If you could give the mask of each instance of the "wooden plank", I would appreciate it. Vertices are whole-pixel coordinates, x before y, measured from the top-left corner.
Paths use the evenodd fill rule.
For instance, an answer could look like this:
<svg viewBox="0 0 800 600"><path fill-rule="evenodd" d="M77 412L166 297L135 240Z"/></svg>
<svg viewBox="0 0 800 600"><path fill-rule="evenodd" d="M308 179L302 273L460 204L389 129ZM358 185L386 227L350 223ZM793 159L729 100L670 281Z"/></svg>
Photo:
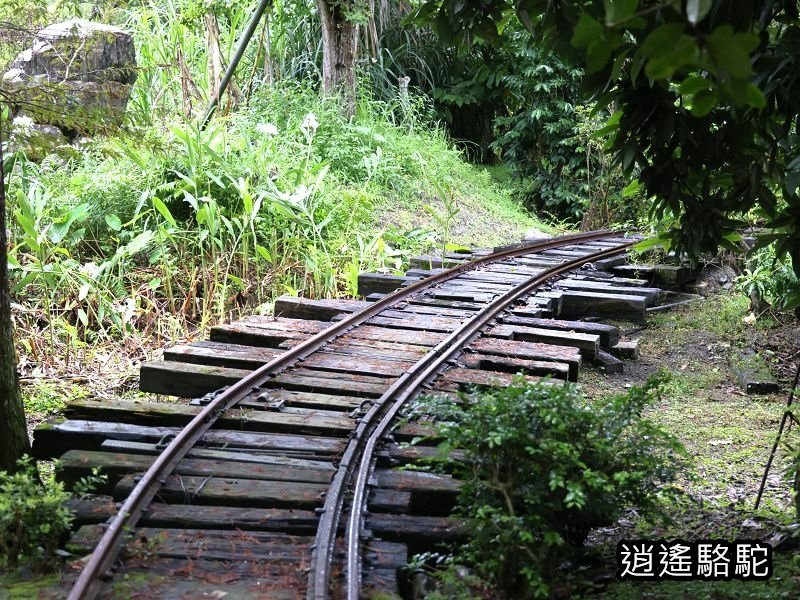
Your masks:
<svg viewBox="0 0 800 600"><path fill-rule="evenodd" d="M322 504L328 485L323 484L216 477L197 477L170 475L161 487L157 496L162 502L220 506L218 505L264 508L298 508L311 509ZM127 497L136 485L137 474L131 473L122 478L114 488L113 495L115 500L120 501Z"/></svg>
<svg viewBox="0 0 800 600"><path fill-rule="evenodd" d="M254 370L281 354L285 350L275 350L256 347L208 341L201 344L179 345L166 349L163 356L164 360L170 362L185 362L200 365L206 365L249 370Z"/></svg>
<svg viewBox="0 0 800 600"><path fill-rule="evenodd" d="M198 397L207 393L235 383L250 374L251 369L242 369L169 361L156 361L142 364L140 370L140 391L186 398Z"/></svg>
<svg viewBox="0 0 800 600"><path fill-rule="evenodd" d="M411 503L411 492L372 487L369 492L368 499L368 506L371 511L383 513L393 513L406 514L409 512Z"/></svg>
<svg viewBox="0 0 800 600"><path fill-rule="evenodd" d="M409 304L413 305L445 307L468 311L479 311L486 307L484 304L470 301L460 301L435 298L431 296L418 296L408 300Z"/></svg>
<svg viewBox="0 0 800 600"><path fill-rule="evenodd" d="M377 273L360 273L358 277L358 294L362 296L367 296L374 293L389 293L407 285L420 279L419 277L411 277Z"/></svg>
<svg viewBox="0 0 800 600"><path fill-rule="evenodd" d="M569 364L552 361L534 361L512 357L475 353L468 353L462 359L462 364L471 369L497 371L509 373L520 373L539 376L550 376L560 379L570 379Z"/></svg>
<svg viewBox="0 0 800 600"><path fill-rule="evenodd" d="M362 339L389 342L397 342L401 343L421 346L434 347L447 337L445 333L439 332L428 332L388 328L390 327L364 325L352 330L339 338L342 341L354 339Z"/></svg>
<svg viewBox="0 0 800 600"><path fill-rule="evenodd" d="M562 300L562 313L566 316L582 316L586 315L608 317L643 322L646 317L646 299L639 296L593 292L565 291Z"/></svg>
<svg viewBox="0 0 800 600"><path fill-rule="evenodd" d="M293 319L314 319L322 321L330 321L336 316L342 314L349 314L360 311L370 304L366 302L358 300L326 299L310 299L285 295L278 297L275 301L273 312L277 316Z"/></svg>
<svg viewBox="0 0 800 600"><path fill-rule="evenodd" d="M454 542L466 540L469 534L467 523L463 520L447 517L376 513L372 512L366 517L366 528L382 539L393 541L412 542L417 544L429 541Z"/></svg>
<svg viewBox="0 0 800 600"><path fill-rule="evenodd" d="M484 354L506 356L530 360L545 360L561 362L569 364L569 380L576 380L581 363L581 357L579 349L571 347L566 347L544 344L483 337L474 341L470 346L472 350Z"/></svg>
<svg viewBox="0 0 800 600"><path fill-rule="evenodd" d="M139 401L117 400L113 402L79 399L69 402L64 410L65 417L88 420L105 420L144 425L171 426L183 426L201 411L201 407L182 404ZM340 437L348 435L353 426L353 421L346 417L332 417L328 415L317 415L312 411L299 415L267 411L239 410L234 408L222 415L217 422L218 428L279 433L289 432Z"/></svg>
<svg viewBox="0 0 800 600"><path fill-rule="evenodd" d="M235 324L244 324L249 326L253 326L272 331L288 331L303 332L311 334L317 333L331 326L330 322L322 320L292 319L266 315L250 315L239 321L232 322Z"/></svg>
<svg viewBox="0 0 800 600"><path fill-rule="evenodd" d="M217 506L176 505L153 502L140 521L140 525L146 527L158 527L182 529L241 529L251 531L270 531L310 535L315 534L319 518L313 511ZM68 502L69 508L74 511L76 524L102 523L115 514L118 509L117 503L109 495L100 497L74 498Z"/></svg>
<svg viewBox="0 0 800 600"><path fill-rule="evenodd" d="M627 261L627 256L624 254L620 254L609 258L597 260L593 262L594 267L601 271L610 271L620 266L624 265Z"/></svg>
<svg viewBox="0 0 800 600"><path fill-rule="evenodd" d="M442 258L430 255L421 255L408 258L410 266L422 269L437 269L451 267L465 262L464 259L445 258L443 261Z"/></svg>
<svg viewBox="0 0 800 600"><path fill-rule="evenodd" d="M459 280L464 282L488 284L519 284L531 279L530 275L506 271L504 272L495 272L481 269L476 271L467 272L459 276Z"/></svg>
<svg viewBox="0 0 800 600"><path fill-rule="evenodd" d="M320 370L352 374L357 374L392 377L398 377L410 368L417 361L386 360L382 357L375 356L353 355L343 353L317 352L307 357L303 362L304 367Z"/></svg>
<svg viewBox="0 0 800 600"><path fill-rule="evenodd" d="M447 384L454 384L461 388L467 388L475 386L480 387L507 387L513 384L519 376L507 373L494 371L475 370L464 368L450 368L436 381L435 385L438 389L441 385L444 389L448 388ZM541 381L541 378L527 375L521 376L523 380L533 383Z"/></svg>
<svg viewBox="0 0 800 600"><path fill-rule="evenodd" d="M591 334L523 326L512 324L495 325L487 331L487 336L496 337L518 341L541 343L579 348L584 356L592 359L596 358L600 344L600 336L596 334Z"/></svg>
<svg viewBox="0 0 800 600"><path fill-rule="evenodd" d="M161 557L183 558L187 557L206 560L241 561L243 557L255 561L292 561L297 562L309 559L313 540L313 536L301 536L265 531L230 531L215 529L172 529L148 527L138 527L129 535L134 540L140 540L146 544L149 554ZM74 534L70 541L70 546L75 550L90 551L96 546L103 534L103 528L96 525L84 525ZM128 553L136 550L134 543Z"/></svg>
<svg viewBox="0 0 800 600"><path fill-rule="evenodd" d="M503 317L500 320L503 324L550 329L567 332L573 331L579 333L593 334L599 336L601 346L608 348L614 344L618 343L620 334L618 327L601 323L593 323L581 321L562 320L554 319L531 318L521 317L512 315Z"/></svg>
<svg viewBox="0 0 800 600"><path fill-rule="evenodd" d="M217 461L228 461L242 463L252 463L319 468L327 471L331 463L330 456L324 461L315 456L301 457L272 453L250 453L240 448L207 448L195 446L185 455L189 458L205 459ZM101 445L100 450L105 452L150 455L155 456L164 450L164 444L117 440L104 440Z"/></svg>
<svg viewBox="0 0 800 600"><path fill-rule="evenodd" d="M223 477L273 481L286 481L327 484L335 471L332 465L328 463L297 461L301 464L275 464L199 458L183 458L175 468L174 474L201 477ZM68 482L73 483L96 467L113 482L132 472L147 471L156 456L118 452L70 450L59 458L62 468L58 476Z"/></svg>
<svg viewBox="0 0 800 600"><path fill-rule="evenodd" d="M412 313L407 313L405 317L400 318L386 317L382 315L371 318L366 322L371 325L390 327L394 329L404 329L418 331L426 331L450 333L459 327L463 320L446 317L442 317L426 315L420 315L416 316Z"/></svg>
<svg viewBox="0 0 800 600"><path fill-rule="evenodd" d="M558 280L555 285L559 289L579 290L591 292L596 291L606 293L632 295L645 297L648 306L652 305L656 300L661 292L659 288L636 286L625 286L585 280L567 280Z"/></svg>
<svg viewBox="0 0 800 600"><path fill-rule="evenodd" d="M351 355L363 355L379 357L387 360L394 359L412 361L416 361L427 353L428 347L422 346L392 342L386 342L355 338L342 341L336 340L326 346L326 351L345 353Z"/></svg>
<svg viewBox="0 0 800 600"><path fill-rule="evenodd" d="M639 356L639 339L633 340L621 340L614 345L610 347L609 351L615 356L622 359L638 360Z"/></svg>
<svg viewBox="0 0 800 600"><path fill-rule="evenodd" d="M414 317L421 315L431 315L439 317L446 317L454 319L461 320L474 316L475 312L472 310L467 310L444 307L420 305L405 303L395 309L388 309L380 313L380 316L391 318L407 318L410 314Z"/></svg>
<svg viewBox="0 0 800 600"><path fill-rule="evenodd" d="M386 489L393 489L414 492L424 491L428 492L451 493L459 492L461 483L450 475L446 475L421 471L408 470L376 469L374 475L377 486Z"/></svg>
<svg viewBox="0 0 800 600"><path fill-rule="evenodd" d="M289 390L316 392L329 394L362 397L379 397L384 393L391 383L387 378L348 374L346 376L338 373L307 369L294 369L284 372L267 381L264 386L269 388L278 387Z"/></svg>
<svg viewBox="0 0 800 600"><path fill-rule="evenodd" d="M624 264L611 268L612 273L623 276L642 277L654 282L659 282L679 287L691 279L694 275L692 268L679 265L658 264L654 265L630 264Z"/></svg>
<svg viewBox="0 0 800 600"><path fill-rule="evenodd" d="M307 332L282 330L273 330L251 324L238 323L240 324L232 324L213 326L210 331L210 337L211 341L273 348L277 348L283 343L289 340L303 341L309 338L312 334Z"/></svg>
<svg viewBox="0 0 800 600"><path fill-rule="evenodd" d="M611 354L601 350L598 354L596 361L606 374L618 374L623 372L624 366L623 362Z"/></svg>
<svg viewBox="0 0 800 600"><path fill-rule="evenodd" d="M59 456L68 449L99 449L105 440L125 440L133 442L159 443L176 435L180 431L179 427L167 426L150 426L119 422L99 421L54 417L38 426L34 432L33 453L37 459L49 459ZM199 447L224 447L263 452L276 452L293 454L302 453L327 456L341 454L346 442L340 438L212 429L204 435Z"/></svg>

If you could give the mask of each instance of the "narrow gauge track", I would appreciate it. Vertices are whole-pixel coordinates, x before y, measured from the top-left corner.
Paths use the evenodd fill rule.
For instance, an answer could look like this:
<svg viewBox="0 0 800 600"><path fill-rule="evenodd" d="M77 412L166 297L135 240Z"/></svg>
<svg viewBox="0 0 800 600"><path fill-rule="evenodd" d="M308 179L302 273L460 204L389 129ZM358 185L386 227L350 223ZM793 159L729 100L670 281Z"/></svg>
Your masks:
<svg viewBox="0 0 800 600"><path fill-rule="evenodd" d="M317 509L319 516L310 556L310 566L305 594L308 599L321 600L329 597L334 587L333 572L342 567L346 574L346 595L349 600L358 598L361 590L362 540L367 493L376 463L376 448L406 402L428 386L491 324L505 311L527 297L546 282L589 263L622 254L635 240L621 238L612 232L602 231L568 236L493 253L440 272L402 288L322 330L268 361L259 368L226 389L216 392L190 422L172 437L170 441L135 484L121 507L111 520L69 594L70 600L94 598L98 595L125 543L126 534L133 530L183 459L197 455L198 444L220 418L241 402L269 398L269 383L281 376L291 377L293 372L335 342L342 343L360 327L380 327L386 314L395 318L414 301L423 303L445 285L453 291L470 284L470 274L479 272L502 273L505 280L492 285L493 292L486 291L484 305L464 318L441 318L429 351L412 364L398 360L384 376L385 388L380 396L362 402L360 416L341 455L330 460L333 468L323 507ZM569 247L556 266L522 269L523 273L512 275L507 267L556 249ZM346 551L344 564L335 564L335 550L342 542ZM290 469L294 461L290 454L281 464ZM407 316L413 319L415 313L410 309ZM340 534L346 521L344 539ZM348 503L347 519L343 518Z"/></svg>

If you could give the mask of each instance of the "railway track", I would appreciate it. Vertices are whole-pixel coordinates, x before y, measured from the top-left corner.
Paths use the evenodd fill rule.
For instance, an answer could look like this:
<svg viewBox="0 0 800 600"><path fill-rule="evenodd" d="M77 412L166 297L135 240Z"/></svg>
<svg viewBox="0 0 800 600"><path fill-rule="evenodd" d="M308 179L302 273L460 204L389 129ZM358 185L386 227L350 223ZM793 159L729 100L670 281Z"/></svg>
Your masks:
<svg viewBox="0 0 800 600"><path fill-rule="evenodd" d="M461 536L458 523L448 517L459 483L446 476L391 468L431 454L433 448L398 444L426 432L424 425L409 423L396 427L402 406L425 389L447 394L469 386L504 385L519 371L533 381L543 376L574 381L583 360L599 361L611 370L619 362L606 351L631 352L612 325L553 317L583 314L641 319L660 291L642 280L615 276L596 268L617 265L633 240L608 232L591 232L488 253L423 260L403 278L366 278L363 284L373 286L372 302L282 300L275 304L277 317L254 317L212 329L210 341L167 349L164 360L142 366L142 390L196 399L188 404L78 400L68 405L65 416L42 425L34 434L34 451L39 458L61 457L63 478L70 484L96 466L108 475L103 498L75 502L78 529L67 547L77 554L91 553L68 594L68 598L127 597L134 592L164 598L239 597L248 598L358 598L366 588L397 592L399 570L410 552Z"/></svg>

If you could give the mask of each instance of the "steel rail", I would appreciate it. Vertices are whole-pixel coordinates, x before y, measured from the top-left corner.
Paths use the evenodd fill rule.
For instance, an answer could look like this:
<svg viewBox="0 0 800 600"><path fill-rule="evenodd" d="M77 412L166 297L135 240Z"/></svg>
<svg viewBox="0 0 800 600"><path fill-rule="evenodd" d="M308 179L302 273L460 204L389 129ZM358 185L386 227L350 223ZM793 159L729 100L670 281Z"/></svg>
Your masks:
<svg viewBox="0 0 800 600"><path fill-rule="evenodd" d="M356 475L347 533L347 600L358 600L361 580L361 535L366 507L366 489L375 465L373 456L378 442L407 401L416 395L422 386L432 378L467 345L476 339L484 328L502 312L522 298L530 294L548 280L589 262L620 254L636 242L632 241L611 249L600 251L565 263L557 267L549 269L524 284L510 290L491 303L488 308L467 321L443 341L430 353L410 369L409 376L398 389L391 403L369 438Z"/></svg>
<svg viewBox="0 0 800 600"><path fill-rule="evenodd" d="M357 598L360 585L351 583L351 573L358 572L356 581L360 581L360 570L352 568L352 560L359 556L358 543L361 527L353 525L354 514L361 515L365 489L375 445L385 429L408 398L414 394L431 373L438 369L467 342L463 341L470 334L477 336L482 327L508 306L549 279L591 261L621 253L636 241L632 241L611 249L598 252L563 263L510 290L462 325L399 378L373 405L357 426L339 465L327 493L311 559L311 571L307 593L307 600L325 600L329 596L331 563L338 525L344 501L345 486L350 481L356 462L359 462L359 474L368 473L356 479L356 487L351 505L350 522L348 529L348 598ZM538 251L529 249L522 252L516 249L514 255L527 254Z"/></svg>
<svg viewBox="0 0 800 600"><path fill-rule="evenodd" d="M356 326L422 290L456 277L462 273L490 263L534 252L538 252L565 245L605 238L616 233L608 230L570 235L497 252L456 266L397 290L364 309L345 318L276 357L220 393L193 418L175 437L141 477L105 531L68 595L68 600L93 600L100 591L101 580L111 568L122 546L124 531L133 529L161 487L180 461L213 425L220 416L243 398L270 379ZM328 512L323 512L319 526L327 525ZM314 565L315 551L312 556L312 569ZM326 495L326 507L330 498Z"/></svg>

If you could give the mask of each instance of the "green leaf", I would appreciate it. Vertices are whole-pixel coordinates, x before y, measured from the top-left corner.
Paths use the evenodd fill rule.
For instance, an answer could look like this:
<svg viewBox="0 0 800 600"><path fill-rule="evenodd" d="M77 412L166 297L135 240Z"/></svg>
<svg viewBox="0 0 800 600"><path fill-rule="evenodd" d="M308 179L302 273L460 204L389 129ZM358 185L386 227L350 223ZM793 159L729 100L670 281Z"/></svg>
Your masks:
<svg viewBox="0 0 800 600"><path fill-rule="evenodd" d="M660 235L648 238L634 245L633 250L638 252L642 252L657 247L661 247L668 251L670 247L670 238L665 234L660 234Z"/></svg>
<svg viewBox="0 0 800 600"><path fill-rule="evenodd" d="M158 197L154 196L152 199L153 206L171 226L176 227L176 222L174 218L165 203Z"/></svg>
<svg viewBox="0 0 800 600"><path fill-rule="evenodd" d="M271 255L265 247L260 245L255 246L257 252L261 257L264 260L271 263L272 259Z"/></svg>
<svg viewBox="0 0 800 600"><path fill-rule="evenodd" d="M699 52L695 38L688 35L682 34L676 38L668 50L660 53L650 59L645 68L645 74L651 79L666 79L671 77L677 70L686 65L694 64L699 56Z"/></svg>
<svg viewBox="0 0 800 600"><path fill-rule="evenodd" d="M587 49L587 71L590 73L595 73L601 70L608 62L616 46L611 39L604 36L589 45Z"/></svg>
<svg viewBox="0 0 800 600"><path fill-rule="evenodd" d="M124 248L125 252L129 255L132 256L145 249L152 240L154 236L154 232L150 230L145 230L130 241Z"/></svg>
<svg viewBox="0 0 800 600"><path fill-rule="evenodd" d="M113 214L105 215L105 220L107 224L112 230L117 232L122 229L122 224L120 219L117 215Z"/></svg>
<svg viewBox="0 0 800 600"><path fill-rule="evenodd" d="M58 222L54 223L50 230L50 238L52 242L57 244L62 241L69 231L69 229L74 222L85 220L89 213L89 205L85 203L72 208L60 218Z"/></svg>
<svg viewBox="0 0 800 600"><path fill-rule="evenodd" d="M701 90L692 97L691 112L693 116L698 117L706 116L714 107L717 103L718 97L716 90L713 89L709 90Z"/></svg>
<svg viewBox="0 0 800 600"><path fill-rule="evenodd" d="M735 33L730 25L724 25L716 28L706 39L706 45L713 64L719 75L726 74L733 79L745 79L751 76L753 71L749 53L758 46L760 40L757 35L750 33Z"/></svg>
<svg viewBox="0 0 800 600"><path fill-rule="evenodd" d="M703 19L707 15L713 4L713 0L687 0L686 5L686 14L687 18L692 25L695 25Z"/></svg>
<svg viewBox="0 0 800 600"><path fill-rule="evenodd" d="M746 92L746 103L751 106L760 109L764 108L766 105L766 98L759 88L754 83L748 83L745 88Z"/></svg>
<svg viewBox="0 0 800 600"><path fill-rule="evenodd" d="M638 180L634 180L624 188L621 194L623 199L628 198L634 195L639 191L640 187L640 183Z"/></svg>
<svg viewBox="0 0 800 600"><path fill-rule="evenodd" d="M573 36L571 42L572 46L578 48L586 47L593 42L602 37L604 32L603 27L598 21L586 13L581 13L579 20L574 29Z"/></svg>
<svg viewBox="0 0 800 600"><path fill-rule="evenodd" d="M690 96L704 89L708 90L712 88L712 82L700 76L689 76L680 84L679 89L680 94L686 96Z"/></svg>
<svg viewBox="0 0 800 600"><path fill-rule="evenodd" d="M605 22L607 26L612 26L631 17L635 11L638 5L638 0L603 0L605 11Z"/></svg>
<svg viewBox="0 0 800 600"><path fill-rule="evenodd" d="M673 23L660 26L649 34L642 45L643 54L648 57L656 57L669 53L683 34L685 29L684 25L680 23Z"/></svg>

